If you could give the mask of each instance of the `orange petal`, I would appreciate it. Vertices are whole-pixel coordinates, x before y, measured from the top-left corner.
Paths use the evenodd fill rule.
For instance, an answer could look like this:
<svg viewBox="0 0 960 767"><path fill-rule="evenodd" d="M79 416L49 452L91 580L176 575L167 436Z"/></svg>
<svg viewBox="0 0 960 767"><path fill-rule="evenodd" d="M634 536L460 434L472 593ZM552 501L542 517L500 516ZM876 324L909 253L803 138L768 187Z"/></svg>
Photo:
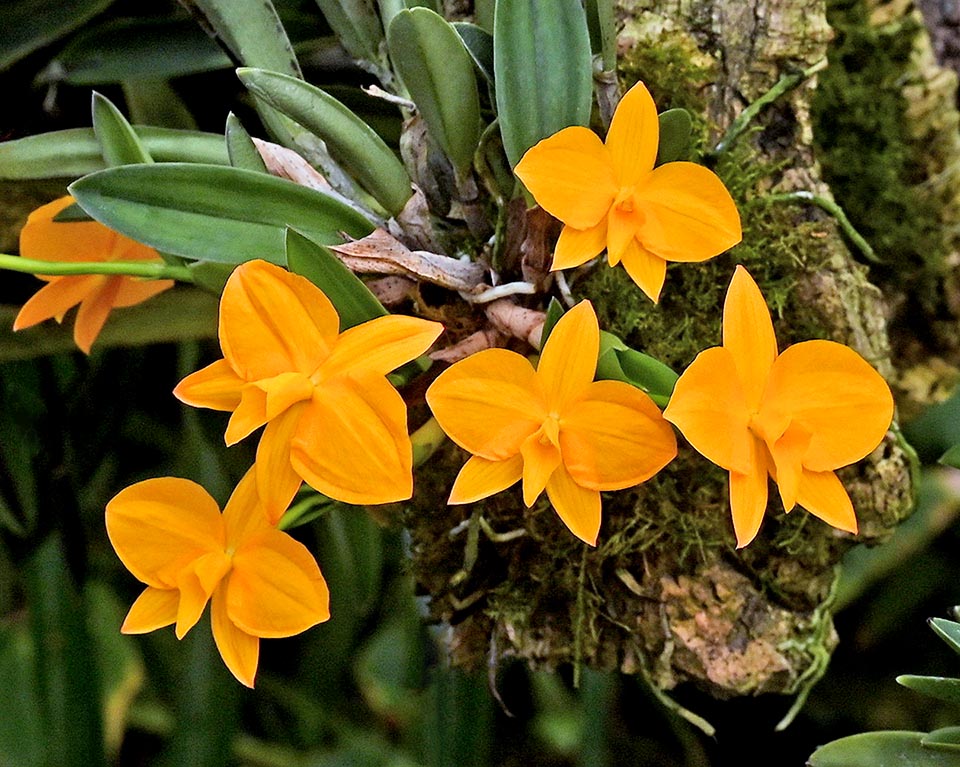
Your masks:
<svg viewBox="0 0 960 767"><path fill-rule="evenodd" d="M803 458L804 466L814 472L827 471L858 461L875 449L883 438L892 420L894 403L889 388L884 380L866 361L850 348L831 341L816 340L797 344L784 351L773 365L763 402L762 412L770 408L786 413L812 433L810 444Z"/></svg>
<svg viewBox="0 0 960 767"><path fill-rule="evenodd" d="M768 499L768 471L765 447L755 438L751 438L750 461L750 470L745 473L731 471L729 492L731 511L738 548L742 548L749 544L757 534L765 513Z"/></svg>
<svg viewBox="0 0 960 767"><path fill-rule="evenodd" d="M633 238L621 255L621 262L630 277L653 302L657 304L665 279L667 262L644 248Z"/></svg>
<svg viewBox="0 0 960 767"><path fill-rule="evenodd" d="M569 226L564 226L557 242L550 270L570 269L579 266L601 253L606 246L607 238L607 225L606 218L602 218L600 222L594 226L586 229L575 229Z"/></svg>
<svg viewBox="0 0 960 767"><path fill-rule="evenodd" d="M521 446L521 454L523 462L522 479L523 500L526 506L530 507L545 488L551 476L561 463L561 454L559 448L548 439L541 430L528 437Z"/></svg>
<svg viewBox="0 0 960 767"><path fill-rule="evenodd" d="M263 403L264 416L266 420L272 420L297 402L305 401L312 398L315 386L309 377L299 372L287 372L268 379L261 379L253 385L267 395Z"/></svg>
<svg viewBox="0 0 960 767"><path fill-rule="evenodd" d="M412 464L412 448L407 428L406 407L401 396L385 378L375 375L358 379L343 377L326 382L306 407L292 443L291 460L294 469L310 486L332 498L354 504L376 504L408 499L413 493Z"/></svg>
<svg viewBox="0 0 960 767"><path fill-rule="evenodd" d="M122 278L119 289L114 301L114 307L123 308L138 304L174 286L175 282L171 280L141 280L129 278Z"/></svg>
<svg viewBox="0 0 960 767"><path fill-rule="evenodd" d="M233 559L233 570L226 585L227 611L232 623L246 633L262 638L292 636L330 618L329 593L326 583L314 558L304 546L289 535L276 529L267 529L248 541L238 549Z"/></svg>
<svg viewBox="0 0 960 767"><path fill-rule="evenodd" d="M784 433L772 446L768 445L775 469L774 473L784 508L787 512L791 511L796 502L798 489L803 470L802 459L810 444L811 434L808 429L795 421L788 427Z"/></svg>
<svg viewBox="0 0 960 767"><path fill-rule="evenodd" d="M634 199L647 220L637 237L646 248L669 261L694 262L702 261L722 253L740 241L742 237L739 214L729 193L717 176L702 166L686 162L672 162L656 168L635 186Z"/></svg>
<svg viewBox="0 0 960 767"><path fill-rule="evenodd" d="M121 277L108 277L81 302L76 316L74 328L74 339L76 344L84 353L89 354L93 343L102 329L113 307L115 299L119 290Z"/></svg>
<svg viewBox="0 0 960 767"><path fill-rule="evenodd" d="M98 222L54 222L52 218L75 201L71 196L65 196L34 210L29 216L20 234L20 253L25 258L58 262L88 262L113 260L114 241L119 235Z"/></svg>
<svg viewBox="0 0 960 767"><path fill-rule="evenodd" d="M733 356L749 409L754 412L759 409L762 395L774 361L777 357L777 343L768 307L762 294L750 274L742 266L738 265L727 292L723 310L723 345Z"/></svg>
<svg viewBox="0 0 960 767"><path fill-rule="evenodd" d="M539 428L547 414L535 371L528 360L517 353L501 349L491 349L478 352L456 363L438 376L426 393L427 402L444 432L457 444L472 453L493 461L503 460L517 455L524 440Z"/></svg>
<svg viewBox="0 0 960 767"><path fill-rule="evenodd" d="M223 578L230 571L231 563L225 551L208 552L195 560L178 575L178 585L180 593L175 632L177 638L181 639L198 621L209 599Z"/></svg>
<svg viewBox="0 0 960 767"><path fill-rule="evenodd" d="M725 347L715 347L701 352L679 378L668 405L663 414L665 419L675 425L694 448L711 461L728 470L743 473L750 472L750 454L752 437L749 431L750 416L733 357Z"/></svg>
<svg viewBox="0 0 960 767"><path fill-rule="evenodd" d="M61 318L68 310L82 301L93 291L102 280L100 275L86 275L57 278L41 288L22 307L14 321L13 330L17 331L30 327L48 319Z"/></svg>
<svg viewBox="0 0 960 767"><path fill-rule="evenodd" d="M511 486L521 479L523 473L524 459L519 453L511 458L499 461L492 461L476 456L471 457L462 468L453 485L448 503L453 504L471 503L490 496Z"/></svg>
<svg viewBox="0 0 960 767"><path fill-rule="evenodd" d="M599 325L591 303L584 300L563 315L556 324L543 348L537 367L537 377L544 389L549 409L558 413L564 412L571 401L581 396L593 381L595 375L599 350Z"/></svg>
<svg viewBox="0 0 960 767"><path fill-rule="evenodd" d="M147 587L132 605L120 629L122 634L143 634L172 624L176 621L179 599L179 591L175 589L160 589L152 587Z"/></svg>
<svg viewBox="0 0 960 767"><path fill-rule="evenodd" d="M245 383L233 370L225 359L221 359L189 375L180 382L173 391L174 396L182 402L189 405L223 411L234 411L241 402L241 391Z"/></svg>
<svg viewBox="0 0 960 767"><path fill-rule="evenodd" d="M290 504L300 487L302 480L292 464L291 446L299 427L301 420L308 411L309 403L298 403L268 424L262 435L258 446L255 465L258 494L269 522L274 525L278 523Z"/></svg>
<svg viewBox="0 0 960 767"><path fill-rule="evenodd" d="M616 194L618 188L609 152L597 136L586 127L574 126L564 129L540 142L527 151L514 171L542 208L565 223L577 229L585 229L595 226L606 214Z"/></svg>
<svg viewBox="0 0 960 767"><path fill-rule="evenodd" d="M256 260L239 265L228 280L220 302L219 336L224 355L236 372L248 382L269 378L284 372L297 371L309 376L326 359L339 331L339 318L332 304L322 292L306 279L267 262Z"/></svg>
<svg viewBox="0 0 960 767"><path fill-rule="evenodd" d="M427 351L443 331L442 324L402 315L391 315L371 320L347 330L339 336L328 358L321 368L319 377L323 380L354 371L381 375L385 375Z"/></svg>
<svg viewBox="0 0 960 767"><path fill-rule="evenodd" d="M229 446L235 444L263 425L269 420L267 414L267 393L255 383L243 385L240 391L240 401L231 416L224 434L225 444Z"/></svg>
<svg viewBox="0 0 960 767"><path fill-rule="evenodd" d="M259 649L259 638L250 635L235 626L229 618L226 603L226 595L230 578L227 582L214 592L211 604L211 619L213 636L217 647L225 664L236 679L249 688L253 688L258 663Z"/></svg>
<svg viewBox="0 0 960 767"><path fill-rule="evenodd" d="M179 588L177 578L183 569L206 553L224 551L225 535L222 518L217 504L201 486L188 480L166 477L142 481L121 491L106 506L106 525L108 536L119 558L133 575L145 584L163 589Z"/></svg>
<svg viewBox="0 0 960 767"><path fill-rule="evenodd" d="M620 186L632 186L653 169L659 146L659 120L655 104L644 83L638 82L623 96L614 113L606 139L606 146L610 153Z"/></svg>
<svg viewBox="0 0 960 767"><path fill-rule="evenodd" d="M235 551L245 542L271 526L267 518L258 493L256 481L256 466L249 469L237 485L224 508L223 515L226 533L226 549Z"/></svg>
<svg viewBox="0 0 960 767"><path fill-rule="evenodd" d="M601 520L601 501L599 492L580 487L561 465L551 476L546 486L546 490L551 503L564 523L572 533L585 542L595 547Z"/></svg>
<svg viewBox="0 0 960 767"><path fill-rule="evenodd" d="M614 205L611 209L607 219L607 245L608 259L611 266L617 265L621 260L627 248L633 240L643 225L644 217L633 210L623 210L619 205Z"/></svg>
<svg viewBox="0 0 960 767"><path fill-rule="evenodd" d="M591 385L585 398L561 416L560 443L564 465L575 482L585 488L596 490L618 490L634 486L650 478L674 458L677 451L673 430L647 395L634 387L620 381L599 381Z"/></svg>
<svg viewBox="0 0 960 767"><path fill-rule="evenodd" d="M834 527L854 534L858 533L858 525L850 498L838 477L831 471L816 472L804 470L799 485L797 502L803 508Z"/></svg>

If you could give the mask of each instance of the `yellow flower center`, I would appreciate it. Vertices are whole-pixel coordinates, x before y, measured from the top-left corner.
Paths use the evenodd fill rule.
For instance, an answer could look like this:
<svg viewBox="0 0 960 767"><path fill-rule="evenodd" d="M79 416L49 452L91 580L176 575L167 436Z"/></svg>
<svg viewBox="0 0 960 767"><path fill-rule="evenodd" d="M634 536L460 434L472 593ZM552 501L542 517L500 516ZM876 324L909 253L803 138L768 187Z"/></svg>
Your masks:
<svg viewBox="0 0 960 767"><path fill-rule="evenodd" d="M633 212L634 208L634 186L628 186L626 187L621 187L614 201L614 205L619 211L627 213Z"/></svg>
<svg viewBox="0 0 960 767"><path fill-rule="evenodd" d="M559 414L555 412L550 412L541 427L539 440L542 445L552 445L559 448L559 440L560 418Z"/></svg>

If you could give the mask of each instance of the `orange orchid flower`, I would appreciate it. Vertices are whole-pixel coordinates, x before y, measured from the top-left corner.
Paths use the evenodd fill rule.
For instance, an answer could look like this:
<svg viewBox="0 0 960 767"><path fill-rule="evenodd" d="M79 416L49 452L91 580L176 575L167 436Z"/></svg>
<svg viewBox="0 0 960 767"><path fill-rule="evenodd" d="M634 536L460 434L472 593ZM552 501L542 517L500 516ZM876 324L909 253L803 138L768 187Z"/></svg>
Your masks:
<svg viewBox="0 0 960 767"><path fill-rule="evenodd" d="M385 375L426 351L443 330L440 324L406 316L393 315L377 318L339 333L339 317L331 301L307 279L259 259L239 265L228 280L220 302L219 336L224 358L182 380L173 393L186 404L232 412L224 438L230 446L266 423L257 451L256 464L259 491L270 521L277 523L303 481L332 498L354 504L376 504L408 499L412 494L412 448L408 432L405 403Z"/></svg>
<svg viewBox="0 0 960 767"><path fill-rule="evenodd" d="M145 281L130 277L103 275L59 276L35 275L48 283L26 302L15 319L13 329L21 330L52 318L60 322L69 309L79 304L74 330L75 343L87 355L113 308L133 306L173 286L173 280ZM54 216L75 202L71 196L66 196L33 210L20 234L20 255L25 258L55 262L94 262L115 261L160 262L161 258L156 251L112 230L98 222L53 222Z"/></svg>
<svg viewBox="0 0 960 767"><path fill-rule="evenodd" d="M577 267L606 250L611 267L621 262L632 280L656 303L665 280L666 262L700 262L720 254L741 240L740 216L729 193L715 173L691 162L670 162L654 168L659 144L659 122L655 105L646 87L639 82L624 95L612 119L605 144L589 129L578 126L567 127L528 150L514 170L541 207L564 223L551 266L553 270Z"/></svg>
<svg viewBox="0 0 960 767"><path fill-rule="evenodd" d="M527 358L506 349L486 349L456 363L438 377L427 391L427 401L441 427L455 443L474 454L461 469L450 494L450 504L474 502L498 492L522 479L523 501L529 508L544 489L559 516L573 534L591 545L596 544L601 518L600 491L624 489L639 484L653 476L676 455L675 435L647 394L621 381L594 381L599 350L599 326L591 303L585 300L561 317L547 340L536 370Z"/></svg>
<svg viewBox="0 0 960 767"><path fill-rule="evenodd" d="M221 514L217 503L202 487L188 480L168 477L147 480L128 487L115 496L106 507L106 530L116 553L131 573L147 586L129 610L120 632L136 635L174 624L177 638L181 639L198 620L210 600L213 637L226 666L241 683L252 688L258 663L260 638L289 637L329 619L329 591L315 560L305 546L268 523L257 494L255 473L251 468L238 485Z"/></svg>
<svg viewBox="0 0 960 767"><path fill-rule="evenodd" d="M892 422L894 403L887 383L864 359L848 347L832 341L814 340L795 344L779 354L768 307L756 283L742 266L738 266L729 288L723 309L723 345L702 351L680 377L664 414L702 455L730 472L730 502L738 549L753 541L762 521L768 500L768 474L776 482L786 512L798 504L834 527L854 534L859 530L852 503L834 470L862 459L877 447Z"/></svg>

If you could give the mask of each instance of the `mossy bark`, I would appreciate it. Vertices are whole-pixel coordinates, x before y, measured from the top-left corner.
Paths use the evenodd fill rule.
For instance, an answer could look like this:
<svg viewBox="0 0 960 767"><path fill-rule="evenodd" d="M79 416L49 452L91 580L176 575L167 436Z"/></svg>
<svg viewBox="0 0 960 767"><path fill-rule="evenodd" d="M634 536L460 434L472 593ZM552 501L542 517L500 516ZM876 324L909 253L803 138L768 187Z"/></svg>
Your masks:
<svg viewBox="0 0 960 767"><path fill-rule="evenodd" d="M730 524L726 474L682 444L677 460L651 481L631 491L604 495L604 519L597 548L587 548L568 533L544 500L526 510L516 489L470 507L440 507L465 454L450 446L418 478L417 493L404 518L411 531L415 573L435 619L445 623L452 662L473 668L514 656L548 669L572 662L642 674L662 690L690 680L718 696L797 691L819 676L836 641L829 606L841 554L858 542L882 541L910 511L912 494L908 460L892 433L869 458L839 473L852 496L861 526L859 539L838 532L800 509L786 516L773 495L758 540L737 551ZM710 151L734 119L784 75L806 70L825 59L832 36L823 0L621 0L619 50L622 85L643 79L662 110L680 105L693 113L702 160L714 166L738 200L744 224L744 243L706 265L671 265L661 303L654 307L619 270L602 266L575 279L573 293L593 299L604 327L679 369L701 350L719 343L722 299L736 263L745 264L770 302L781 347L802 339L829 338L851 345L891 379L896 375L886 328L890 305L864 265L854 259L834 220L816 206L773 199L776 195L803 190L829 199L832 193L821 177L810 109L817 82L812 76L762 111L753 128L719 156Z"/></svg>

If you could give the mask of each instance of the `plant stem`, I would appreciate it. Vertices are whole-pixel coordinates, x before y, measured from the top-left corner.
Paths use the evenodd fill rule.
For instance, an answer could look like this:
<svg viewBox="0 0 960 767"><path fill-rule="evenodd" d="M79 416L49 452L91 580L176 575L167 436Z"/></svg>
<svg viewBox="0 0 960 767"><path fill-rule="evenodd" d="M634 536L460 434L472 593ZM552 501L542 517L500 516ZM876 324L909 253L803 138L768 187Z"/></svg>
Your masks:
<svg viewBox="0 0 960 767"><path fill-rule="evenodd" d="M37 275L60 276L88 275L93 274L126 276L147 279L171 279L189 283L195 282L189 267L155 262L108 261L100 262L59 262L29 259L7 254L0 254L0 268L9 270Z"/></svg>
<svg viewBox="0 0 960 767"><path fill-rule="evenodd" d="M816 205L834 217L843 232L860 251L865 259L876 264L883 263L881 259L877 256L873 248L855 228L848 218L840 205L830 199L802 190L794 192L772 195L767 199L778 202L809 202Z"/></svg>

